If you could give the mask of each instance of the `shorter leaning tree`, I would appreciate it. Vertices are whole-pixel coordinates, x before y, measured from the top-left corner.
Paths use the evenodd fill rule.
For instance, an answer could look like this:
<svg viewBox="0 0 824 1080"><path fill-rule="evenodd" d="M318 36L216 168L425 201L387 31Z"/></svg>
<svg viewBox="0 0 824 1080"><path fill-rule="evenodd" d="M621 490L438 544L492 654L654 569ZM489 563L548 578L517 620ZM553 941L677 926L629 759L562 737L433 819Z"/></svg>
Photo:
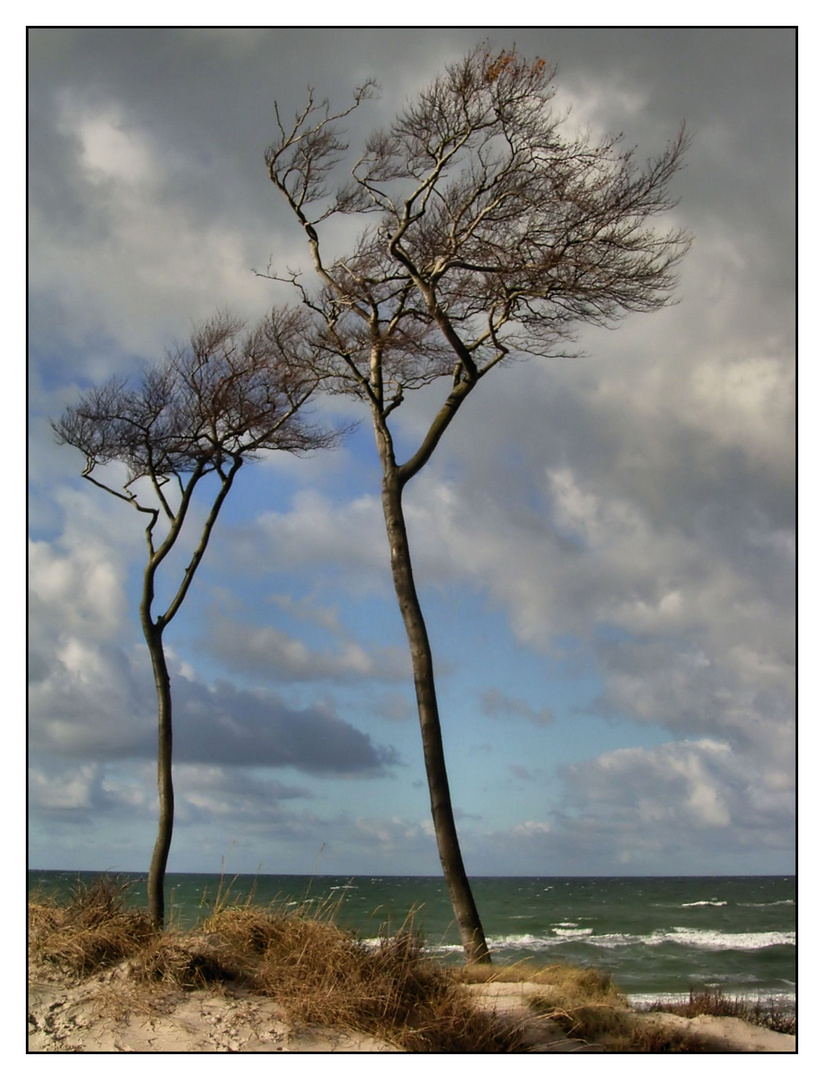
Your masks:
<svg viewBox="0 0 824 1080"><path fill-rule="evenodd" d="M147 882L149 915L160 928L165 921L164 878L172 838L174 807L172 768L172 697L163 634L183 603L206 550L215 522L242 464L266 451L279 450L297 454L334 445L340 432L311 425L302 411L319 385L301 310L276 309L249 332L241 321L223 312L195 329L188 344L170 351L162 362L146 369L136 381L116 379L88 391L52 425L59 442L78 448L87 458L82 476L145 515L147 551L140 604L141 625L150 654L157 694L159 825ZM154 611L159 571L179 541L194 504L195 489L209 492L194 550L185 568L173 578L169 601L161 611ZM117 463L126 473L112 479Z"/></svg>

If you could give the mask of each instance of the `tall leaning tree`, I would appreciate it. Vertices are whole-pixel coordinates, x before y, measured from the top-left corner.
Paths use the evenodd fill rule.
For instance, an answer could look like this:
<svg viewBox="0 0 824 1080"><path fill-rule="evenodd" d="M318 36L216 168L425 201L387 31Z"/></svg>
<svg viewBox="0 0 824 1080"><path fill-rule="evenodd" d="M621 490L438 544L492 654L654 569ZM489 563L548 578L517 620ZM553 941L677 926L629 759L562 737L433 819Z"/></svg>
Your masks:
<svg viewBox="0 0 824 1080"><path fill-rule="evenodd" d="M182 606L209 543L215 523L242 464L270 450L298 454L335 444L335 432L309 424L305 408L318 383L303 310L277 309L247 333L242 321L222 313L194 329L188 344L169 351L163 361L145 369L137 379L115 379L84 393L52 426L59 442L78 448L86 458L82 475L97 487L125 502L144 517L147 552L139 610L141 624L151 660L157 694L159 822L147 883L148 910L156 926L163 927L165 915L164 881L174 822L172 691L164 643L165 631ZM185 569L161 575L184 533L184 526L194 524L196 541ZM158 587L166 595L158 610Z"/></svg>
<svg viewBox="0 0 824 1080"><path fill-rule="evenodd" d="M469 963L490 961L489 951L463 862L452 809L429 640L414 580L403 505L405 486L426 466L467 397L507 360L561 354L580 324L610 325L627 312L652 312L669 302L675 283L674 269L689 245L685 233L655 223L674 203L667 189L682 161L687 141L683 128L658 157L639 163L617 136L595 141L570 129L567 116L553 108L555 72L543 62L480 46L445 72L406 105L389 127L368 137L360 154L351 155L339 122L375 93L372 82L357 90L349 107L335 112L310 91L304 108L286 125L276 108L278 136L266 155L269 174L305 233L317 283L311 289L297 273L288 276L314 320L318 353L339 391L360 398L370 409L382 472L382 501L395 590L409 641L433 820L443 872ZM405 461L396 457L392 423L411 392L439 382L445 387L421 442ZM343 216L360 219L359 238L344 255L332 252L351 231L335 227ZM333 182L347 160L349 178L333 192Z"/></svg>

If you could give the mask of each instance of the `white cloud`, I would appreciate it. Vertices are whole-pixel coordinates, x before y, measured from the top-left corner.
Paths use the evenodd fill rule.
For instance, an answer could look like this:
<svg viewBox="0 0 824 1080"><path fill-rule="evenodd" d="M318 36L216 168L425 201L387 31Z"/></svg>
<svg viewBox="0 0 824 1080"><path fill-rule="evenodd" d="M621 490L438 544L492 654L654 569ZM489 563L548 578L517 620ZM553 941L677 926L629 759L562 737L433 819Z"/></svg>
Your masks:
<svg viewBox="0 0 824 1080"><path fill-rule="evenodd" d="M386 540L378 496L365 494L348 501L333 501L319 491L303 490L296 493L290 511L262 513L253 524L234 528L225 540L234 565L240 569L276 567L283 571L311 568L321 582L328 577L330 567L341 587L354 593L385 592L389 582ZM346 568L341 576L340 567Z"/></svg>
<svg viewBox="0 0 824 1080"><path fill-rule="evenodd" d="M29 567L30 613L35 622L42 618L44 627L59 627L69 632L81 632L96 639L108 639L121 624L126 611L126 594L124 586L130 546L123 543L125 531L118 515L106 514L101 500L91 499L83 493L64 489L54 494L63 511L62 533L54 540L29 540Z"/></svg>
<svg viewBox="0 0 824 1080"><path fill-rule="evenodd" d="M67 812L92 809L94 790L98 783L100 770L99 766L86 765L71 771L66 771L61 775L47 775L42 768L31 769L29 779L31 803L46 811L60 811Z"/></svg>
<svg viewBox="0 0 824 1080"><path fill-rule="evenodd" d="M552 832L552 828L550 824L546 822L526 821L513 827L513 834L520 837L543 836Z"/></svg>
<svg viewBox="0 0 824 1080"><path fill-rule="evenodd" d="M733 357L726 364L704 360L694 368L691 375L691 395L682 404L688 420L707 431L722 444L732 444L743 449L764 465L792 464L793 455L789 452L788 437L792 433L795 409L795 382L793 368L785 355Z"/></svg>
<svg viewBox="0 0 824 1080"><path fill-rule="evenodd" d="M390 818L374 819L359 818L354 822L357 829L368 841L390 849L406 848L409 842L414 842L422 836L429 838L432 834L433 830L429 822L412 823L395 816Z"/></svg>
<svg viewBox="0 0 824 1080"><path fill-rule="evenodd" d="M130 128L121 108L111 103L98 108L86 107L79 101L66 98L60 103L56 125L60 133L79 141L79 162L92 183L115 182L119 185L153 187L161 178L158 158L146 136L134 127Z"/></svg>
<svg viewBox="0 0 824 1080"><path fill-rule="evenodd" d="M658 844L665 845L668 837L678 837L679 843L694 829L696 845L700 846L700 831L721 829L733 823L737 828L745 828L757 811L747 790L742 788L742 776L760 768L758 762L733 753L729 744L705 738L693 741L686 740L649 749L627 748L601 755L590 761L568 767L565 771L570 797L583 812L591 830L595 823L604 828L610 819L612 830L619 824L622 832L632 827L643 833L654 827ZM780 825L786 829L792 823L792 805L786 800L783 804Z"/></svg>

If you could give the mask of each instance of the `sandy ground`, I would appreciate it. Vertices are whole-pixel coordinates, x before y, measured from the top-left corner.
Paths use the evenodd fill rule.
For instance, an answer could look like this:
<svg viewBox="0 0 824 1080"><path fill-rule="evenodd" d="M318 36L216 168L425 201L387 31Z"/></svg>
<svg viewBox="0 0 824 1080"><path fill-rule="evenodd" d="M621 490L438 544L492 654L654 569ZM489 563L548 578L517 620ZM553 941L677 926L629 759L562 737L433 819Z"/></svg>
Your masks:
<svg viewBox="0 0 824 1080"><path fill-rule="evenodd" d="M315 1027L291 1028L272 999L240 993L206 991L141 994L120 979L116 971L70 986L56 979L29 982L29 1052L397 1052L393 1046L361 1034ZM467 988L485 1008L493 1009L502 1019L523 1025L531 1052L597 1052L597 1048L583 1045L565 1036L551 1021L531 1013L525 999L538 985L501 983ZM718 1052L795 1052L796 1038L771 1032L736 1019L702 1017L692 1020L657 1013L652 1020L698 1031Z"/></svg>
<svg viewBox="0 0 824 1080"><path fill-rule="evenodd" d="M359 1034L318 1028L291 1029L274 1000L241 993L205 991L184 992L176 990L148 995L120 985L116 973L69 986L59 981L29 982L28 1027L28 1052L333 1052L394 1051L392 1046Z"/></svg>
<svg viewBox="0 0 824 1080"><path fill-rule="evenodd" d="M735 1018L725 1018L705 1016L689 1019L663 1013L643 1014L645 1022L661 1027L667 1026L696 1033L704 1039L708 1047L719 1052L779 1052L794 1053L796 1049L796 1036L779 1034ZM554 1023L532 1013L525 999L531 995L539 995L547 988L537 983L493 984L466 987L501 1014L508 1013L524 1024L528 1043L533 1052L597 1052L597 1047L583 1045L567 1036Z"/></svg>

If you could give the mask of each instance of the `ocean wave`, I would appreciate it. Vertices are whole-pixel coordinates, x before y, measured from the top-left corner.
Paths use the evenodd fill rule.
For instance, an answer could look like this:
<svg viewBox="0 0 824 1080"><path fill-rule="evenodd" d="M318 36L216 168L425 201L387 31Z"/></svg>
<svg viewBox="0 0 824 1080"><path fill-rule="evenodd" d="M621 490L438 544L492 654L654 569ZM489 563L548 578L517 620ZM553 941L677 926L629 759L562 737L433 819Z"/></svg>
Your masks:
<svg viewBox="0 0 824 1080"><path fill-rule="evenodd" d="M428 941L423 946L423 952L426 956L433 957L455 954L464 954L464 948L463 944ZM359 938L359 942L368 950L377 951L385 945L386 938L374 937L372 938Z"/></svg>
<svg viewBox="0 0 824 1080"><path fill-rule="evenodd" d="M796 899L783 899L770 902L756 902L742 903L738 906L744 907L767 908L777 906L796 906Z"/></svg>
<svg viewBox="0 0 824 1080"><path fill-rule="evenodd" d="M550 938L538 935L523 934L525 935L495 935L488 937L488 944L492 949L527 951L540 951L554 945L561 944L564 939L558 938Z"/></svg>
<svg viewBox="0 0 824 1080"><path fill-rule="evenodd" d="M795 946L797 937L794 932L761 932L737 933L676 927L671 929L655 931L646 935L622 934L594 934L591 928L581 928L574 930L553 928L552 936L542 935L505 935L489 938L489 946L499 949L536 952L551 951L564 945L579 944L608 950L673 945L704 951L753 951L778 946Z"/></svg>
<svg viewBox="0 0 824 1080"><path fill-rule="evenodd" d="M690 928L677 927L664 935L664 940L697 948L715 951L724 950L755 950L775 946L796 944L796 936L794 932L784 931L744 932L727 932L712 930L698 930Z"/></svg>
<svg viewBox="0 0 824 1080"><path fill-rule="evenodd" d="M674 945L706 951L752 951L777 946L796 945L796 936L794 932L769 931L765 932L727 932L715 930L703 930L685 927L675 927L671 929L655 931L647 935L627 935L621 934L605 935L589 939L589 943L608 948L618 948L636 945L652 946Z"/></svg>
<svg viewBox="0 0 824 1080"><path fill-rule="evenodd" d="M693 902L684 903L678 906L682 908L688 908L702 906L727 906L728 901L722 901L715 899L710 900L704 900Z"/></svg>

